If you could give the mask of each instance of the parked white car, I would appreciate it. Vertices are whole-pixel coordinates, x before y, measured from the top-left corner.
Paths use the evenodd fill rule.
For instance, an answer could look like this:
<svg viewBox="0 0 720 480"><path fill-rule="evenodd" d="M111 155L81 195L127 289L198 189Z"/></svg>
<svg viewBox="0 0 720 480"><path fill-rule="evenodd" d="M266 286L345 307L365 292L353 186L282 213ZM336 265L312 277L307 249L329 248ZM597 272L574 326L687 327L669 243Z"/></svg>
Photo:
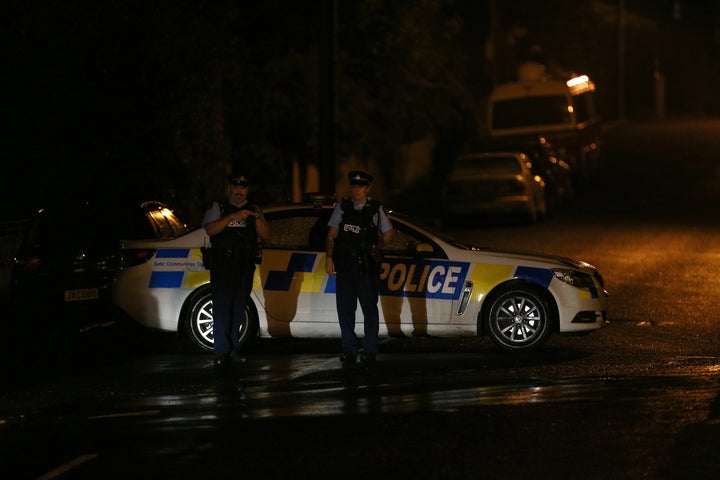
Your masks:
<svg viewBox="0 0 720 480"><path fill-rule="evenodd" d="M541 166L532 164L536 160L520 149L510 150L487 151L462 155L456 159L441 188L441 199L443 220L447 224L463 223L472 224L485 219L509 218L526 220L535 222L547 216L546 183L539 171Z"/></svg>
<svg viewBox="0 0 720 480"><path fill-rule="evenodd" d="M608 294L597 268L579 260L536 254L513 253L462 244L417 223L403 215L390 210L389 215L397 231L395 239L384 251L380 291L381 336L409 335L458 336L488 335L497 345L509 350L528 350L542 345L551 334L583 334L605 326ZM258 336L340 337L335 300L335 277L327 275L324 268L326 227L332 208L328 206L294 205L264 209L271 228L271 238L263 244L263 259L257 270L248 310L249 323L241 329L241 341L244 345ZM114 302L125 313L145 327L176 332L195 347L209 352L213 345L212 304L208 271L203 269L200 248L209 241L202 228L174 240L127 242L124 251L124 267L114 284ZM358 321L357 333L362 336L362 321Z"/></svg>

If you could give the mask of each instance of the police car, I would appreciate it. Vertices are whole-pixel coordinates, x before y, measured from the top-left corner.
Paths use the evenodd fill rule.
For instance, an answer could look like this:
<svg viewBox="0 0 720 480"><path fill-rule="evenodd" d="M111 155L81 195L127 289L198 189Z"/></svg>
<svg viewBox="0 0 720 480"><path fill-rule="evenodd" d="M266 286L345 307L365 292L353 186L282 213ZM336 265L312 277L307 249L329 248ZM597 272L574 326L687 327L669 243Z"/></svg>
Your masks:
<svg viewBox="0 0 720 480"><path fill-rule="evenodd" d="M379 310L381 336L422 335L445 336L488 336L502 348L516 351L533 349L543 344L551 334L581 334L599 329L605 325L608 295L599 271L590 264L574 259L534 254L514 253L466 245L440 234L400 213L387 211L397 233L392 243L385 248L381 271ZM325 239L332 206L291 205L264 209L272 236L263 243L263 259L256 270L251 298L247 310L249 320L240 332L241 344L246 345L258 337L340 337L335 300L335 277L325 273ZM125 242L123 267L114 285L113 296L116 306L145 327L177 333L195 349L211 351L213 343L212 304L208 271L203 268L200 248L210 243L204 229L200 228L175 239ZM362 313L358 307L357 334L362 335Z"/></svg>

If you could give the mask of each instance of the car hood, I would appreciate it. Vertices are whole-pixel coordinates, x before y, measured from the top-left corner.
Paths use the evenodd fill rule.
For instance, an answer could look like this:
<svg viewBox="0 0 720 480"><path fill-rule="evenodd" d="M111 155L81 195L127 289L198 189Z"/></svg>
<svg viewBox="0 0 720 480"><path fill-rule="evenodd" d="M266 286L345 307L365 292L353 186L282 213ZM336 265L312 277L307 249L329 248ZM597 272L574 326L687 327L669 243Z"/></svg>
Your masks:
<svg viewBox="0 0 720 480"><path fill-rule="evenodd" d="M598 271L596 267L584 261L572 258L544 253L514 250L502 249L491 247L477 247L473 246L468 248L470 251L480 253L484 258L493 257L499 259L511 259L515 262L519 261L529 263L535 262L546 263L555 263L559 267L569 267L581 270L590 271Z"/></svg>

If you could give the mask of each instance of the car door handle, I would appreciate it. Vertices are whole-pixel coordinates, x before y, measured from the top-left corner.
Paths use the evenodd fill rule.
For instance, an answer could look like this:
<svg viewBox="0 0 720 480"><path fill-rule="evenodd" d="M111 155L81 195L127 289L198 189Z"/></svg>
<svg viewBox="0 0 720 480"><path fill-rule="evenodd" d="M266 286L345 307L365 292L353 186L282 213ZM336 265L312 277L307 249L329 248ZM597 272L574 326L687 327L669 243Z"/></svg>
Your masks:
<svg viewBox="0 0 720 480"><path fill-rule="evenodd" d="M473 281L466 281L463 290L459 306L458 305L457 315L463 315L469 302L471 291L472 293Z"/></svg>

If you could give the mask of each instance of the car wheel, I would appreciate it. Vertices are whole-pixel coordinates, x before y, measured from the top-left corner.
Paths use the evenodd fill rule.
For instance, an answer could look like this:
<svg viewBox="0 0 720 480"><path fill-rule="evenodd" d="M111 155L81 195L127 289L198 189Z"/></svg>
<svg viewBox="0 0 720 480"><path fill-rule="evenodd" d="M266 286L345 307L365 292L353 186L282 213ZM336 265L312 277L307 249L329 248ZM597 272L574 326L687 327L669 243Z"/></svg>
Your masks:
<svg viewBox="0 0 720 480"><path fill-rule="evenodd" d="M210 286L204 286L195 291L188 299L183 314L181 329L181 336L192 349L202 351L212 351L214 342L212 296ZM258 313L254 304L251 299L247 304L246 311L247 321L245 325L241 326L239 334L239 344L241 348L249 344L257 337L259 328Z"/></svg>
<svg viewBox="0 0 720 480"><path fill-rule="evenodd" d="M492 340L499 346L508 350L530 350L543 344L547 339L551 331L550 309L540 293L531 287L524 289L511 289L500 294L491 300L486 319L487 330Z"/></svg>

